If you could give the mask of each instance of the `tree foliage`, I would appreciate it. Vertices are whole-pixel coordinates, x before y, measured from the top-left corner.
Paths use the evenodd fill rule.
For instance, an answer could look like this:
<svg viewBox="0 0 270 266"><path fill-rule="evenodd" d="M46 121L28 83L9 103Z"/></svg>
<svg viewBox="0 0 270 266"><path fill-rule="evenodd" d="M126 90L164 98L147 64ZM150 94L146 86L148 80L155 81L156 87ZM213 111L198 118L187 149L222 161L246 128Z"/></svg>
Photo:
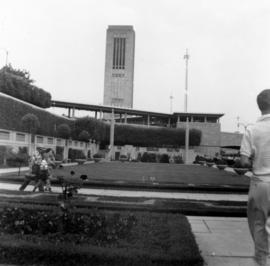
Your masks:
<svg viewBox="0 0 270 266"><path fill-rule="evenodd" d="M109 124L105 123L101 121L87 116L88 117L83 117L76 120L74 124L74 129L72 135L73 138L76 138L83 131L87 131L89 134L89 139L94 139L100 142L105 142L107 143L109 139L110 129Z"/></svg>
<svg viewBox="0 0 270 266"><path fill-rule="evenodd" d="M40 126L40 122L38 118L35 114L29 113L22 117L21 122L23 129L32 134L36 133L36 132Z"/></svg>
<svg viewBox="0 0 270 266"><path fill-rule="evenodd" d="M0 92L4 93L19 99L35 105L43 108L47 108L51 106L51 94L38 87L33 85L34 80L30 78L29 72L25 70L14 69L11 65L3 67L0 71Z"/></svg>
<svg viewBox="0 0 270 266"><path fill-rule="evenodd" d="M78 137L79 140L82 141L88 142L90 138L90 134L85 130L84 130L82 131L81 131Z"/></svg>
<svg viewBox="0 0 270 266"><path fill-rule="evenodd" d="M71 129L69 125L64 123L62 124L60 124L57 129L57 133L58 137L65 138L63 139L68 139L71 135Z"/></svg>

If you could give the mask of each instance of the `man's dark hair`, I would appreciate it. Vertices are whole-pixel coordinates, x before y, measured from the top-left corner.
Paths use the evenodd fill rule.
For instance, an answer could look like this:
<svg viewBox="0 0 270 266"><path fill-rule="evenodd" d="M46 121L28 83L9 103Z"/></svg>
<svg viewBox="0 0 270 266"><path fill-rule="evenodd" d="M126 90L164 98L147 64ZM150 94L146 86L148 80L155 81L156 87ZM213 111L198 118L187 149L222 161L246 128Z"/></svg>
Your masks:
<svg viewBox="0 0 270 266"><path fill-rule="evenodd" d="M270 89L266 89L264 90L258 94L257 99L257 103L260 110L263 111L270 110Z"/></svg>

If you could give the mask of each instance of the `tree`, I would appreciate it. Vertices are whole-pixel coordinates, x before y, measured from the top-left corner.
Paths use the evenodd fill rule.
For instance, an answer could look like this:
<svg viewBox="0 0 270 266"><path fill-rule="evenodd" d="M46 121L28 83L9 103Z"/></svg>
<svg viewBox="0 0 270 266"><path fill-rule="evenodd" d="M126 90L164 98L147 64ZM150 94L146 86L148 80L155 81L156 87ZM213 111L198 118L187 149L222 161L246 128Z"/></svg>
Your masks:
<svg viewBox="0 0 270 266"><path fill-rule="evenodd" d="M39 120L37 116L31 113L27 113L29 114L24 115L21 120L22 128L28 132L29 134L29 154L31 154L32 153L31 144L35 134L37 130L40 126L40 124Z"/></svg>
<svg viewBox="0 0 270 266"><path fill-rule="evenodd" d="M81 131L78 137L78 139L82 141L89 142L90 136L90 135L86 130L82 130L84 131Z"/></svg>
<svg viewBox="0 0 270 266"><path fill-rule="evenodd" d="M57 129L57 135L62 138L67 139L71 136L71 130L69 125L64 123L62 124L60 124Z"/></svg>
<svg viewBox="0 0 270 266"><path fill-rule="evenodd" d="M27 131L27 132L31 134L35 134L37 130L40 126L40 124L39 120L37 116L31 113L27 113L29 114L24 115L21 120L22 125L23 129Z"/></svg>
<svg viewBox="0 0 270 266"><path fill-rule="evenodd" d="M43 108L47 108L51 106L51 95L47 92L40 88L34 85L34 80L30 78L29 71L24 70L15 69L10 65L3 67L0 71L0 92L4 93L19 99L33 104Z"/></svg>

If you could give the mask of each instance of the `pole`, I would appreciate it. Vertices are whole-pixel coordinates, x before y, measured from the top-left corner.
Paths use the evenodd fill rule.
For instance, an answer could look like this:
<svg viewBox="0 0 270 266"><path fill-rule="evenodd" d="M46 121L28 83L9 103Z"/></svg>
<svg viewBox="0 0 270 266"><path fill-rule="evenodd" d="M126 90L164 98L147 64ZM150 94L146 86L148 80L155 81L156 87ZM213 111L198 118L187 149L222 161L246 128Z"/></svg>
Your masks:
<svg viewBox="0 0 270 266"><path fill-rule="evenodd" d="M9 53L7 49L5 48L0 48L0 50L6 51L5 52L6 56L5 61L5 65L7 68L8 64L8 55Z"/></svg>
<svg viewBox="0 0 270 266"><path fill-rule="evenodd" d="M170 99L170 113L172 113L173 109L173 96L171 92Z"/></svg>
<svg viewBox="0 0 270 266"><path fill-rule="evenodd" d="M110 134L110 144L109 159L112 159L110 160L114 159L114 153L113 155L114 147L114 129L115 125L114 116L114 109L112 109L111 119Z"/></svg>
<svg viewBox="0 0 270 266"><path fill-rule="evenodd" d="M185 164L188 164L188 160L189 142L189 124L187 110L188 112L188 62L189 58L188 49L186 49L186 54L184 55L185 65L186 66L185 71L185 107L186 119L185 136Z"/></svg>
<svg viewBox="0 0 270 266"><path fill-rule="evenodd" d="M6 66L8 66L8 50L6 50Z"/></svg>

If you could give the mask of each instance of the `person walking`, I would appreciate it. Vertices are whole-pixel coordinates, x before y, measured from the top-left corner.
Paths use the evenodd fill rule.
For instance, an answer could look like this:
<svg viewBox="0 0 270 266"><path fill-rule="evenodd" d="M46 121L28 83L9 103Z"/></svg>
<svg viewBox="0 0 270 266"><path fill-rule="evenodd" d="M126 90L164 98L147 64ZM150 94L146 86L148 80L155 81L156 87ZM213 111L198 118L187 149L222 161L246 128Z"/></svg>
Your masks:
<svg viewBox="0 0 270 266"><path fill-rule="evenodd" d="M268 266L267 258L269 253L269 244L268 239L270 231L270 89L266 89L259 93L257 97L257 105L261 112L261 116L254 125L247 128L242 140L240 151L240 159L242 167L251 168L253 173L250 183L247 212L249 228L254 244L254 265L259 266Z"/></svg>
<svg viewBox="0 0 270 266"><path fill-rule="evenodd" d="M54 151L50 148L48 148L45 153L44 156L45 159L48 165L48 179L47 177L45 191L47 191L51 192L51 181L53 177L53 170L55 167L55 158Z"/></svg>
<svg viewBox="0 0 270 266"><path fill-rule="evenodd" d="M37 183L39 177L40 171L40 166L42 159L42 148L38 147L37 147L35 152L34 152L30 158L29 165L30 171L25 176L23 184L21 185L19 189L20 191L24 191L29 184L33 181L36 183Z"/></svg>

